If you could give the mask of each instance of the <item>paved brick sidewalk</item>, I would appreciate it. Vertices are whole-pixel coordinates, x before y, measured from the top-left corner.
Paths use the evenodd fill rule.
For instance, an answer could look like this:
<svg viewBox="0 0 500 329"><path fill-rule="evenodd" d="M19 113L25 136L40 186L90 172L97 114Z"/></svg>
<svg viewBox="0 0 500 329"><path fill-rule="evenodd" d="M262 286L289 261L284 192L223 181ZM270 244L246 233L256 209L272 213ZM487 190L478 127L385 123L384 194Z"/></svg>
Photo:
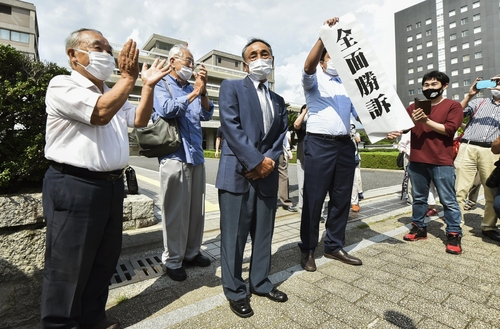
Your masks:
<svg viewBox="0 0 500 329"><path fill-rule="evenodd" d="M481 237L480 224L483 210L481 205L474 210L466 213L463 244L464 254L458 256L445 253L444 223L436 217L430 222L428 241L406 242L401 239L411 218L406 214L386 215L373 220L367 219L350 225L346 235L346 244L352 253L363 260L363 266L354 267L322 257L321 242L316 254L318 271L311 273L303 271L299 265L298 237L276 237L273 246L272 280L290 297L286 303L276 303L254 295L251 300L255 315L247 319L241 319L232 313L222 293L220 282L220 264L218 259L209 267L187 269L188 279L183 282L174 282L166 276L140 282L111 290L108 305L108 314L121 320L124 326L132 328L422 328L498 328L500 323L500 277L498 268L500 247L491 240ZM296 221L291 217L288 223L284 220L283 225L295 225ZM244 275L248 274L248 261Z"/></svg>

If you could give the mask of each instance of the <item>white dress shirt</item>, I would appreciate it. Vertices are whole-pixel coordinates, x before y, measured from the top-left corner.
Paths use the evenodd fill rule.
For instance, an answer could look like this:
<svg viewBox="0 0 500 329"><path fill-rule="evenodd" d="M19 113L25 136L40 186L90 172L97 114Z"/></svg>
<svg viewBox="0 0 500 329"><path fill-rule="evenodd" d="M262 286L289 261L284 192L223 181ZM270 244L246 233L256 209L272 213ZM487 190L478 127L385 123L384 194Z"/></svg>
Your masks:
<svg viewBox="0 0 500 329"><path fill-rule="evenodd" d="M127 101L111 120L108 124L102 126L92 125L90 121L92 113L101 94L100 90L89 80L75 70L69 75L60 75L53 78L49 84L46 97L46 109L47 115L45 157L50 160L94 171L110 171L122 169L127 165L129 157L128 127L134 127L135 113L135 106ZM104 93L110 90L105 84Z"/></svg>

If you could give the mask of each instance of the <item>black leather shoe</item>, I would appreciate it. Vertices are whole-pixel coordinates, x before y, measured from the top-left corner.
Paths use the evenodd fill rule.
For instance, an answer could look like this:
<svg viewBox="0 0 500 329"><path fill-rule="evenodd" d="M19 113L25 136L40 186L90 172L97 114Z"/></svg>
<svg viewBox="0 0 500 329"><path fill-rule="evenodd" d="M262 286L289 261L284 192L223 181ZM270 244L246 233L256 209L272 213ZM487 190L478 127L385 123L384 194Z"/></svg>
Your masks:
<svg viewBox="0 0 500 329"><path fill-rule="evenodd" d="M81 329L121 329L122 327L119 321L111 318L106 318L97 324L93 326L80 326Z"/></svg>
<svg viewBox="0 0 500 329"><path fill-rule="evenodd" d="M229 300L230 308L234 313L240 317L245 318L252 316L254 313L250 305L248 298L244 298L239 300L233 301L234 300Z"/></svg>
<svg viewBox="0 0 500 329"><path fill-rule="evenodd" d="M293 206L288 206L284 205L283 208L284 210L288 210L290 212L296 212L298 211L296 207L292 205Z"/></svg>
<svg viewBox="0 0 500 329"><path fill-rule="evenodd" d="M301 260L300 264L304 270L311 272L317 271L316 270L317 268L315 262L314 253L312 252L301 253Z"/></svg>
<svg viewBox="0 0 500 329"><path fill-rule="evenodd" d="M485 236L495 241L499 241L500 243L500 234L499 232L495 230L491 230L485 231L483 229L482 234Z"/></svg>
<svg viewBox="0 0 500 329"><path fill-rule="evenodd" d="M347 252L342 249L338 251L333 253L325 253L324 256L328 258L337 260L350 265L362 265L362 261L360 259L350 255Z"/></svg>
<svg viewBox="0 0 500 329"><path fill-rule="evenodd" d="M172 269L165 267L165 271L166 273L172 280L177 281L182 281L186 280L187 276L186 272L185 272L184 268Z"/></svg>
<svg viewBox="0 0 500 329"><path fill-rule="evenodd" d="M273 289L269 292L265 294L262 294L254 292L255 295L266 297L271 300L277 302L286 302L288 299L287 295L283 292L279 290L275 287L273 287Z"/></svg>
<svg viewBox="0 0 500 329"><path fill-rule="evenodd" d="M191 260L185 260L183 261L183 265L194 267L194 266L201 267L206 267L210 266L211 262L209 258L201 254L201 252L200 252Z"/></svg>

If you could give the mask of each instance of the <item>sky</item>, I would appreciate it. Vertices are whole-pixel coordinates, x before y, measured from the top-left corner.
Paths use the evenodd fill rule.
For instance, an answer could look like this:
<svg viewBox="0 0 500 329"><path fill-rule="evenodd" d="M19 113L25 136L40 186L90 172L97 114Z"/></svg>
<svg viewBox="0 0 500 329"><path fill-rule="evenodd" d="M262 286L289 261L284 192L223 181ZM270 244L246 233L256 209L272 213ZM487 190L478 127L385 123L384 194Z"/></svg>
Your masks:
<svg viewBox="0 0 500 329"><path fill-rule="evenodd" d="M396 84L394 32L394 13L424 0L273 0L185 0L181 1L161 0L26 0L36 5L39 30L39 50L41 59L69 68L65 51L65 40L71 32L83 27L96 29L102 32L111 44L123 44L131 37L141 48L149 37L154 33L186 41L195 59L199 58L214 49L237 55L241 55L241 50L248 40L253 37L262 38L271 44L275 58L275 91L291 104L304 104L304 97L300 79L305 58L318 37L318 31L324 21L335 16L339 17L352 12L362 25L366 35L384 67L392 85Z"/></svg>

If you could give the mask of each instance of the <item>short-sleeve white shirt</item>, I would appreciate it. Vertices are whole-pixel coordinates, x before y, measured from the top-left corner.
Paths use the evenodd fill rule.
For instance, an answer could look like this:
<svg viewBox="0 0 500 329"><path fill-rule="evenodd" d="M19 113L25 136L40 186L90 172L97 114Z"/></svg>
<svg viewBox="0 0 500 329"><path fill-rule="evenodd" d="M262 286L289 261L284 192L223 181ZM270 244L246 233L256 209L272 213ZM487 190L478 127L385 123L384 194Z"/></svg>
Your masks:
<svg viewBox="0 0 500 329"><path fill-rule="evenodd" d="M95 171L111 171L124 168L128 164L129 154L128 127L134 127L135 113L135 106L127 101L111 120L108 124L102 126L94 125L90 123L92 113L101 94L100 90L89 80L76 71L73 71L70 76L62 75L54 77L49 84L46 97L46 106L47 118L45 156L49 160ZM104 93L110 90L105 84Z"/></svg>

